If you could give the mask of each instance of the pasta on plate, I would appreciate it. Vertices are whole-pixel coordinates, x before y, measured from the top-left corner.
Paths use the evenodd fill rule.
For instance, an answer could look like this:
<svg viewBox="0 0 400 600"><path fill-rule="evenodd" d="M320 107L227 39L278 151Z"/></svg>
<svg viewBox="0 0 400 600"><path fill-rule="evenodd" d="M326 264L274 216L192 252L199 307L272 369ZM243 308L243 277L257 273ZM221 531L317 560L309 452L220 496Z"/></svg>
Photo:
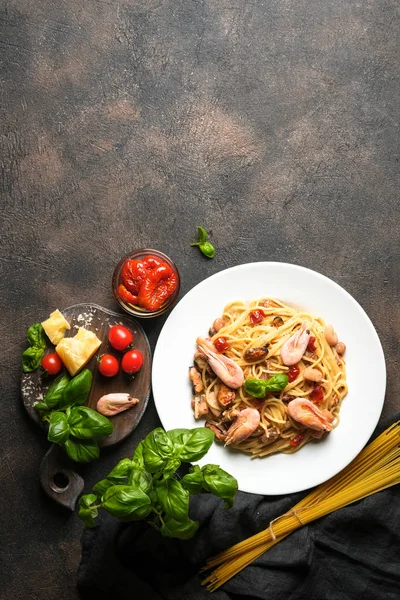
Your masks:
<svg viewBox="0 0 400 600"><path fill-rule="evenodd" d="M205 418L205 426L213 430L217 440L256 457L262 457L279 452L293 453L310 441L321 438L338 426L341 403L347 392L346 372L344 359L345 345L339 341L333 327L325 324L322 319L271 297L249 302L235 301L226 306L221 317L215 320L207 337L197 337L197 351L194 356L194 365L189 370L194 395L192 405L196 419Z"/></svg>

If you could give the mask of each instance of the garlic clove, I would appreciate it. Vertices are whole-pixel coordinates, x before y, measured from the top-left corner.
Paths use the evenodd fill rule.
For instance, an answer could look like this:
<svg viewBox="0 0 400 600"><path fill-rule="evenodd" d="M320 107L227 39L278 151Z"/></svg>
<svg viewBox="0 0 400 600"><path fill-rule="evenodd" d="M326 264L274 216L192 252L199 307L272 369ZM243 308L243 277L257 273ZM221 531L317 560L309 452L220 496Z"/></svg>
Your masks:
<svg viewBox="0 0 400 600"><path fill-rule="evenodd" d="M123 411L127 410L138 403L139 399L131 397L128 393L111 393L101 397L97 403L97 411L105 416L112 416L117 414Z"/></svg>

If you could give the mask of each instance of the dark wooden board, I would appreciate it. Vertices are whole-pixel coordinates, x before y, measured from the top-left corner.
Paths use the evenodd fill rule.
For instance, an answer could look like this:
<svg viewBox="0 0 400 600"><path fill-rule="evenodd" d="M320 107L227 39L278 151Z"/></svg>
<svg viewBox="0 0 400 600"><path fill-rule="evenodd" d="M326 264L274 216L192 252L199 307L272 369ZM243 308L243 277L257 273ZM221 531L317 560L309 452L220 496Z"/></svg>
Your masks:
<svg viewBox="0 0 400 600"><path fill-rule="evenodd" d="M139 399L139 403L129 409L110 418L114 426L113 433L98 440L101 447L110 446L123 440L135 429L145 412L151 390L151 351L146 335L140 325L132 318L109 310L94 304L82 303L61 310L71 327L66 333L66 337L74 336L80 327L93 331L102 342L99 349L86 366L92 372L93 380L87 405L95 410L98 399L103 395L114 392L128 392L131 396ZM74 464L60 446L52 445L41 462L39 476L41 484L46 494L56 502L72 511L84 486L84 480L74 469ZM107 378L98 373L96 356L109 352L121 359L123 354L113 349L108 341L108 332L110 327L116 324L124 325L132 331L134 347L142 352L144 361L142 369L132 378L121 371L114 377ZM44 375L42 368L30 373L23 373L21 383L21 392L23 403L29 415L43 430L43 435L46 435L46 426L41 420L34 407L35 403L43 399L48 388L55 378ZM54 347L48 340L45 353L54 352ZM40 316L41 321L48 317Z"/></svg>
<svg viewBox="0 0 400 600"><path fill-rule="evenodd" d="M92 371L93 381L87 406L96 410L97 400L103 395L114 392L127 392L133 397L139 398L140 402L131 408L110 418L114 427L112 434L103 438L98 443L102 446L109 446L119 442L129 435L137 425L145 412L151 389L151 355L150 348L146 335L140 325L132 318L109 310L94 304L82 303L60 310L71 326L70 330L66 332L65 337L71 337L75 335L80 327L93 331L102 342L99 349L86 366ZM142 352L144 360L142 369L132 379L121 371L114 377L108 379L98 372L96 356L106 353L110 353L114 355L120 360L124 354L113 349L108 340L108 332L110 327L116 324L124 325L132 331L134 347ZM54 377L46 377L41 368L31 373L23 373L21 384L21 394L24 405L31 418L40 426L45 427L33 405L43 398ZM45 353L54 352L54 346L48 341ZM44 316L41 321L48 317Z"/></svg>

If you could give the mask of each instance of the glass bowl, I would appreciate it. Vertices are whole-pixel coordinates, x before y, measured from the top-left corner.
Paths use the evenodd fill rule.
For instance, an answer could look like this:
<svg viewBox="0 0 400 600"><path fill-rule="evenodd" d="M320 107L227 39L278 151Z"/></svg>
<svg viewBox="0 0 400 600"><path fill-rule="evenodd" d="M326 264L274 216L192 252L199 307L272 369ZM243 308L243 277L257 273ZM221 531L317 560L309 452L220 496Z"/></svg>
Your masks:
<svg viewBox="0 0 400 600"><path fill-rule="evenodd" d="M139 249L129 253L122 258L115 268L112 280L113 293L118 303L124 311L133 316L141 318L151 318L159 316L163 314L172 307L178 297L180 288L180 277L178 269L173 261L162 252L152 249ZM169 265L174 271L177 277L177 286L173 292L157 310L148 310L140 306L128 303L121 299L118 293L118 287L121 282L121 272L125 262L129 260L142 259L150 255L155 256Z"/></svg>

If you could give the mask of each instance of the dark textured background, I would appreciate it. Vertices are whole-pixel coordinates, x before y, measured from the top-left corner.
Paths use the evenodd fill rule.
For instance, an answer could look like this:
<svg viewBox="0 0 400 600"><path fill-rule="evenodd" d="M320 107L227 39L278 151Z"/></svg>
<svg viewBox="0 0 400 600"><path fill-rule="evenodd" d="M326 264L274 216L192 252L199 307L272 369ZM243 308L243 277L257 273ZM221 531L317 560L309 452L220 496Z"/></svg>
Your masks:
<svg viewBox="0 0 400 600"><path fill-rule="evenodd" d="M115 309L110 285L113 267L123 254L138 247L154 247L167 253L180 265L183 294L204 278L228 266L259 260L278 260L304 265L331 277L349 291L366 310L379 332L387 359L388 385L384 414L389 417L400 405L398 340L400 335L398 156L399 28L397 0L270 0L265 2L236 0L86 0L0 0L2 241L0 257L2 341L1 345L2 393L0 404L1 555L0 599L74 600L82 527L76 516L63 513L46 500L38 485L38 469L48 444L25 416L19 397L20 357L27 325L46 317L52 309L88 300ZM153 401L135 434L86 470L88 488L157 424ZM217 253L211 262L189 245L198 223L212 230ZM145 324L153 348L163 320ZM366 386L374 374L373 365L365 365Z"/></svg>

